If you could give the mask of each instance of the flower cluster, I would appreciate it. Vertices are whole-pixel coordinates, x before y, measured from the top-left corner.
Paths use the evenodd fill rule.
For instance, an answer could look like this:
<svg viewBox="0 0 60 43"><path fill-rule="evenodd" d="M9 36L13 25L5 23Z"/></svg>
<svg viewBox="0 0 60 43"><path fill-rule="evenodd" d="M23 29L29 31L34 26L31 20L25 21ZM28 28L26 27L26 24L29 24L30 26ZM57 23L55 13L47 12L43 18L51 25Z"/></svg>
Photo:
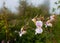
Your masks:
<svg viewBox="0 0 60 43"><path fill-rule="evenodd" d="M39 34L43 32L42 25L43 27L43 22L41 21L36 21L36 26L37 28L35 30L35 34Z"/></svg>
<svg viewBox="0 0 60 43"><path fill-rule="evenodd" d="M36 19L34 17L32 20L35 24L37 28L35 30L35 34L41 34L43 31L42 27L43 25L42 17L40 17Z"/></svg>
<svg viewBox="0 0 60 43"><path fill-rule="evenodd" d="M49 27L47 26L52 27L52 23L50 22L53 22L55 19L55 15L51 15L49 20L46 21L45 27Z"/></svg>
<svg viewBox="0 0 60 43"><path fill-rule="evenodd" d="M42 30L43 25L43 21L42 18L44 19L44 17L39 17L37 20L37 18L33 18L32 21L35 23L36 27L35 31L35 35L38 34L42 34L43 32L43 28ZM51 22L55 20L55 15L51 15L49 20L46 21L45 25L46 29L48 27L52 27L52 23ZM24 30L24 26L23 26L20 31L19 34L20 37L24 34L28 33L27 32L25 28Z"/></svg>

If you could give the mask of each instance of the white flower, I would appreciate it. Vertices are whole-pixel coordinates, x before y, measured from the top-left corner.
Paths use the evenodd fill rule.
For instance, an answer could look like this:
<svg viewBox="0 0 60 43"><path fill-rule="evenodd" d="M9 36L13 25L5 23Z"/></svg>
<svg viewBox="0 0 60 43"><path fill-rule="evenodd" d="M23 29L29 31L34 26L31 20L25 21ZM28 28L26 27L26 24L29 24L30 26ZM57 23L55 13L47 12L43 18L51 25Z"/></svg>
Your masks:
<svg viewBox="0 0 60 43"><path fill-rule="evenodd" d="M54 19L55 15L51 15L53 16L50 16L50 21L53 21L55 18Z"/></svg>
<svg viewBox="0 0 60 43"><path fill-rule="evenodd" d="M41 28L36 28L35 30L35 34L41 34L43 31L43 29Z"/></svg>
<svg viewBox="0 0 60 43"><path fill-rule="evenodd" d="M52 23L47 23L45 27L50 26L48 27L52 27Z"/></svg>
<svg viewBox="0 0 60 43"><path fill-rule="evenodd" d="M48 20L45 25L45 27L50 26L48 27L52 27L52 23L50 23L50 20Z"/></svg>
<svg viewBox="0 0 60 43"><path fill-rule="evenodd" d="M36 28L41 27L43 26L43 22L41 21L36 21L36 25L38 27Z"/></svg>
<svg viewBox="0 0 60 43"><path fill-rule="evenodd" d="M46 25L52 27L52 23L49 23Z"/></svg>
<svg viewBox="0 0 60 43"><path fill-rule="evenodd" d="M26 31L22 31L18 33L20 34L19 35L20 37L24 34L26 34Z"/></svg>
<svg viewBox="0 0 60 43"><path fill-rule="evenodd" d="M52 21L55 19L51 16L50 19Z"/></svg>
<svg viewBox="0 0 60 43"><path fill-rule="evenodd" d="M22 35L23 34L19 34L20 38Z"/></svg>

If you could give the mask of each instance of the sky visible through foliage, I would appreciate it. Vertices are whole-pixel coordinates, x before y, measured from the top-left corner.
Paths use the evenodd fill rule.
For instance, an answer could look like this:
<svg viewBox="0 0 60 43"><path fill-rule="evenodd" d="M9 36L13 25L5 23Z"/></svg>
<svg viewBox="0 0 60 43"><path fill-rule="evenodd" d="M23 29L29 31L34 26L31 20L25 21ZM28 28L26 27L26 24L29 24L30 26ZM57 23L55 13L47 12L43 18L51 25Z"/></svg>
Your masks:
<svg viewBox="0 0 60 43"><path fill-rule="evenodd" d="M0 0L0 8L2 8L3 4L4 1L6 2L6 7L13 11L14 12L18 11L16 9L19 5L19 0L14 0L10 1L12 0ZM42 4L44 3L44 0L27 0L30 5L31 3L35 6L39 6L37 5ZM55 5L54 2L58 1L56 0L50 0L50 12L52 12L52 8L57 8L58 5ZM59 11L60 10L56 10L55 13L58 13Z"/></svg>

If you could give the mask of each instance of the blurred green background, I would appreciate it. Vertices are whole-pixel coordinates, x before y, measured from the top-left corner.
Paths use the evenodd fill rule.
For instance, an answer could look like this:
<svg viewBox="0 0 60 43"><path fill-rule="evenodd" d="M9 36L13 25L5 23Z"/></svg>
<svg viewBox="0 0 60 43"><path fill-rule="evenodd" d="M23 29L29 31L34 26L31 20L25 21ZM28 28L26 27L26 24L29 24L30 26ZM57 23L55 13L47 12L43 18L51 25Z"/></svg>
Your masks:
<svg viewBox="0 0 60 43"><path fill-rule="evenodd" d="M20 5L23 5L21 6L23 7L19 6L18 10L19 8L19 13L16 14L11 12L11 11L4 7L2 9L0 13L0 42L3 40L7 43L8 40L10 43L60 43L60 15L57 15L56 13L56 19L54 23L53 22L53 27L51 29L52 32L50 34L47 30L46 32L46 29L43 25L43 30L44 30L42 34L38 35L33 34L36 32L34 31L36 28L35 24L31 21L31 19L37 16L38 18L41 14L41 16L44 16L44 23L50 15L53 15L49 13L49 9L48 6L42 5L37 7L31 6L33 5L28 5L26 1L21 1ZM18 31L19 32L22 26L25 26L26 25L25 29L26 27L27 29L27 33L21 37L20 37L18 33L14 31ZM29 23L28 24L28 25L25 24ZM54 10L53 9L53 11L54 11Z"/></svg>

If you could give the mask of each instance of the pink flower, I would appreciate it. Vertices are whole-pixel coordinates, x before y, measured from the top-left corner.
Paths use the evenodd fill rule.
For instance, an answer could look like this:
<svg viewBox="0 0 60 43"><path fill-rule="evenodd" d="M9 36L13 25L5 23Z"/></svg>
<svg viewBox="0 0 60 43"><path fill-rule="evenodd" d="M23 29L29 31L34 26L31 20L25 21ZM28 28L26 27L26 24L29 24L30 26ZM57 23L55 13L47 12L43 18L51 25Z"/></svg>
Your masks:
<svg viewBox="0 0 60 43"><path fill-rule="evenodd" d="M50 16L50 21L53 21L55 18L54 19L55 15L51 15L53 16Z"/></svg>
<svg viewBox="0 0 60 43"><path fill-rule="evenodd" d="M43 29L41 28L36 28L35 30L35 34L41 34L43 31Z"/></svg>
<svg viewBox="0 0 60 43"><path fill-rule="evenodd" d="M50 20L48 20L45 25L45 27L49 26L52 27L52 23L50 23Z"/></svg>
<svg viewBox="0 0 60 43"><path fill-rule="evenodd" d="M42 27L43 23L42 21L36 21L36 26L38 27Z"/></svg>

